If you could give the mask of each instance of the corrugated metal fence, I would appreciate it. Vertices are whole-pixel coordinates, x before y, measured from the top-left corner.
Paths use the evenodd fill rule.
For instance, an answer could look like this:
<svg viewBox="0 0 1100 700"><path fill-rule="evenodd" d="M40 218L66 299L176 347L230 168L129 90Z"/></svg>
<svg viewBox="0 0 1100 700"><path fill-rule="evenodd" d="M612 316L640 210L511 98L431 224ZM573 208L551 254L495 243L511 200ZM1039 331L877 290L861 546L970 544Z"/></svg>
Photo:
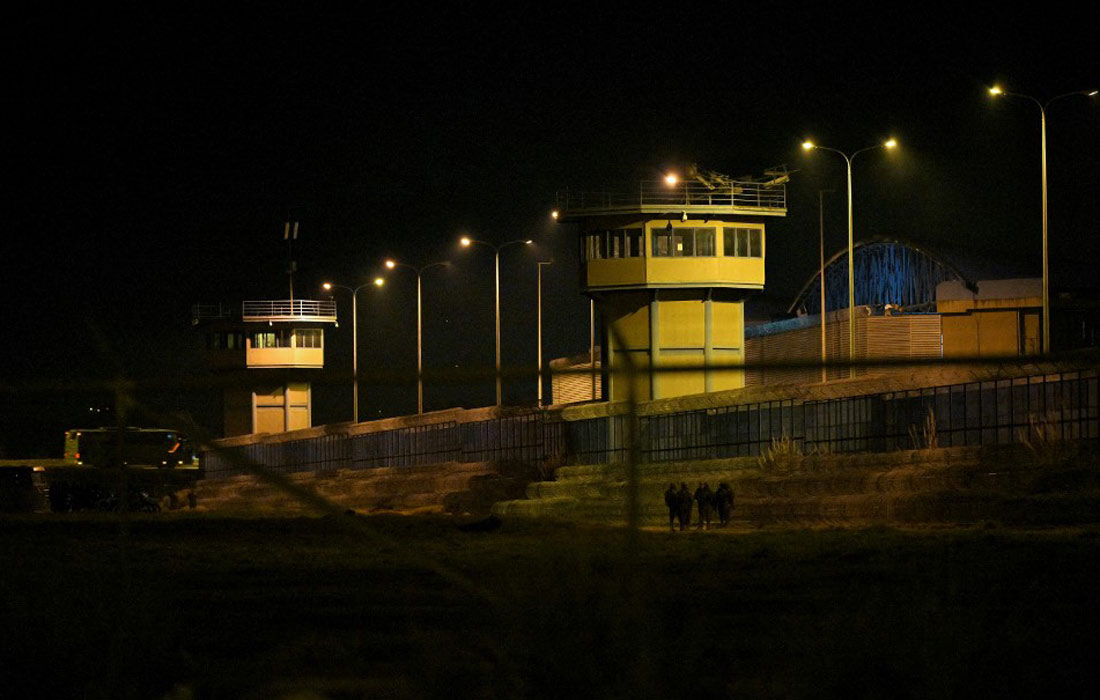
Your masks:
<svg viewBox="0 0 1100 700"><path fill-rule="evenodd" d="M639 417L641 460L650 462L760 455L778 441L788 441L803 452L889 451L930 446L986 445L1100 438L1100 372L1094 369L821 400L793 400L762 402ZM528 413L471 422L450 422L356 435L331 435L294 441L259 443L238 448L255 461L281 472L416 466L452 461L467 462L514 460L540 464L589 464L622 462L626 453L623 439L630 416L622 415L566 421L557 412L533 409ZM204 455L207 476L216 477L238 473L229 461L212 453Z"/></svg>

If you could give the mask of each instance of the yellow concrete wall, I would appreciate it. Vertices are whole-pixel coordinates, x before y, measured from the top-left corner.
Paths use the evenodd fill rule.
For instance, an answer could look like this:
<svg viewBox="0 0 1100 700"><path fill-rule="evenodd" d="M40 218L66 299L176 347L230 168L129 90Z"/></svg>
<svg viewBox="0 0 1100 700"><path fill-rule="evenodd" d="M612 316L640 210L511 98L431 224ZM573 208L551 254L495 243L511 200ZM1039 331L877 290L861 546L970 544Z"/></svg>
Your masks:
<svg viewBox="0 0 1100 700"><path fill-rule="evenodd" d="M594 260L586 262L587 286L592 287L643 285L646 278L646 258L626 258L624 259L606 259Z"/></svg>
<svg viewBox="0 0 1100 700"><path fill-rule="evenodd" d="M289 414L289 424L286 430L297 430L311 427L311 421L309 408L304 406L291 406Z"/></svg>
<svg viewBox="0 0 1100 700"><path fill-rule="evenodd" d="M249 395L249 408L248 422L243 433L275 433L311 427L311 397L309 384L304 382L294 382L286 385L270 386L255 389Z"/></svg>
<svg viewBox="0 0 1100 700"><path fill-rule="evenodd" d="M243 388L230 388L225 390L223 409L223 429L226 436L246 435L252 432L252 397L251 392Z"/></svg>
<svg viewBox="0 0 1100 700"><path fill-rule="evenodd" d="M287 399L289 404L288 413L288 424L285 430L293 430L311 427L311 405L310 386L306 383L290 383L287 387Z"/></svg>
<svg viewBox="0 0 1100 700"><path fill-rule="evenodd" d="M742 388L746 383L744 370L711 370L711 391L719 391ZM716 349L713 353L713 363L716 365L743 364L744 360L743 349Z"/></svg>
<svg viewBox="0 0 1100 700"><path fill-rule="evenodd" d="M648 349L628 351L637 371L633 376L633 396L636 401L644 401L649 400L651 393ZM624 359L622 350L616 351L612 345L612 356L611 372L608 378L610 401L625 401L628 396L628 387L622 383L622 376L615 371L623 366Z"/></svg>
<svg viewBox="0 0 1100 700"><path fill-rule="evenodd" d="M256 422L253 432L260 433L275 433L284 432L284 422L285 418L283 408L272 406L257 406L254 413Z"/></svg>
<svg viewBox="0 0 1100 700"><path fill-rule="evenodd" d="M937 301L937 312L942 313L964 313L971 310L1006 309L1016 309L1030 307L1041 307L1042 303L1041 297L1020 297L1018 298L965 299Z"/></svg>
<svg viewBox="0 0 1100 700"><path fill-rule="evenodd" d="M978 344L977 321L973 315L946 315L942 317L943 349L944 357L978 356Z"/></svg>
<svg viewBox="0 0 1100 700"><path fill-rule="evenodd" d="M609 318L605 318L604 322L614 327L616 334L622 341L625 347L635 349L642 348L649 349L649 307L646 305L634 310L623 312Z"/></svg>
<svg viewBox="0 0 1100 700"><path fill-rule="evenodd" d="M705 379L703 370L704 358L703 348L661 348L659 368L677 368L690 367L699 368L694 371L665 372L660 374L658 380L661 397L679 396L705 392Z"/></svg>
<svg viewBox="0 0 1100 700"><path fill-rule="evenodd" d="M651 394L648 372L650 339L649 332L649 306L637 297L632 305L606 306L600 307L606 324L617 332L608 334L608 342L610 346L609 365L613 375L609 377L609 388L608 395L614 400L625 400L628 392L628 387L620 385L614 371L621 366L622 361L621 354L628 351L635 365L642 370L635 375L633 389L636 400L647 400ZM620 339L625 344L621 347L617 345Z"/></svg>
<svg viewBox="0 0 1100 700"><path fill-rule="evenodd" d="M744 344L744 303L714 302L712 306L712 343L715 348L734 348L740 350Z"/></svg>
<svg viewBox="0 0 1100 700"><path fill-rule="evenodd" d="M706 392L707 387L705 370L706 324L706 302L701 299L674 299L662 300L658 296L658 368L696 366L699 371L691 372L680 371L659 373L652 381L641 371L635 378L634 390L640 399L659 398ZM713 363L743 361L743 339L744 327L742 302L715 302L711 304ZM649 305L626 310L618 309L619 315L607 321L622 334L626 347L611 351L611 369L615 368L619 359L617 355L625 350L630 351L637 368L647 368L650 361L650 328ZM744 385L744 373L738 369L712 373L711 390L739 388ZM610 396L611 400L624 400L627 388L618 386L612 376ZM613 334L608 342L615 343Z"/></svg>
<svg viewBox="0 0 1100 700"><path fill-rule="evenodd" d="M654 285L659 286L684 285L728 286L747 288L762 288L764 283L764 262L762 258L690 257L675 258L668 257L644 258L592 260L586 263L586 283L588 287L612 287Z"/></svg>
<svg viewBox="0 0 1100 700"><path fill-rule="evenodd" d="M671 350L682 348L702 348L705 342L704 329L704 302L700 300L678 300L674 301L659 301L658 319L659 323L659 343L663 355L666 349Z"/></svg>
<svg viewBox="0 0 1100 700"><path fill-rule="evenodd" d="M1038 355L1041 351L1040 315L1036 312L1025 312L1024 317L1024 343L1023 352L1027 355Z"/></svg>
<svg viewBox="0 0 1100 700"><path fill-rule="evenodd" d="M323 348L252 348L246 349L246 366L251 367L298 367L319 368L323 367Z"/></svg>
<svg viewBox="0 0 1100 700"><path fill-rule="evenodd" d="M762 258L688 257L662 257L648 259L646 282L651 285L695 285L718 286L726 285L747 288L762 288L764 283L764 262Z"/></svg>
<svg viewBox="0 0 1100 700"><path fill-rule="evenodd" d="M1020 351L1019 334L1019 313L1016 309L1003 311L977 311L963 315L946 315L942 316L943 338L944 357L976 356L983 357L1010 356L1018 355ZM1037 343L1037 318L1034 330L1036 338L1033 342Z"/></svg>
<svg viewBox="0 0 1100 700"><path fill-rule="evenodd" d="M1015 310L1001 312L983 312L976 314L978 320L979 348L982 356L1010 356L1019 354L1019 333L1018 314Z"/></svg>

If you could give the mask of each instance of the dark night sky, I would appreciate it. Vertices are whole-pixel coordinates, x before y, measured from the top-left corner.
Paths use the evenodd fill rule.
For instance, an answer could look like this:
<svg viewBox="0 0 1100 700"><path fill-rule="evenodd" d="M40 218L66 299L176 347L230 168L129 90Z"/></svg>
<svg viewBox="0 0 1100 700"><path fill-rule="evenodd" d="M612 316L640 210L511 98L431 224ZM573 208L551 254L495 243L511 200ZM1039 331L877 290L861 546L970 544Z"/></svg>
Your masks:
<svg viewBox="0 0 1100 700"><path fill-rule="evenodd" d="M112 376L119 365L128 376L192 377L202 373L197 338L187 323L191 303L286 297L284 220L301 221L295 296L307 296L326 277L351 286L371 277L387 254L418 264L452 258L455 268L425 280L425 365L472 367L492 365L492 255L457 251L454 242L463 231L493 241L535 237L542 251L511 249L503 259L504 364L535 364L535 258L555 258L544 280L547 358L575 353L587 347L587 303L578 293L575 240L546 219L556 190L627 183L688 162L737 176L782 163L797 170L788 189L790 215L769 225L766 298L755 313L786 304L816 265L818 189L833 188L826 210L829 249L844 245L844 161L826 152L805 157L798 145L804 137L850 152L896 135L901 152L860 155L855 167L856 236L899 235L1005 274L1039 274L1039 112L1030 102L989 100L984 89L993 81L1042 99L1099 85L1094 11L1065 9L987 19L918 11L762 9L715 3L695 12L579 9L381 7L372 14L341 16L255 5L231 10L41 11L12 18L5 29L7 214L3 246L6 339L1 379L19 383ZM1054 104L1048 115L1052 280L1057 284L1094 283L1100 208L1100 103L1074 97ZM361 366L415 368L414 285L408 275L361 297ZM0 429L0 449L28 442L14 432L59 434L87 404L85 397L50 395L48 411L30 410ZM414 389L365 390L364 415L398 415L416 410ZM492 403L491 383L478 387L427 390L428 408ZM315 423L350 416L350 390L316 393ZM336 372L350 369L350 322L328 335L327 365ZM163 408L204 412L208 405L179 392L157 398ZM510 387L510 401L533 401L534 385Z"/></svg>

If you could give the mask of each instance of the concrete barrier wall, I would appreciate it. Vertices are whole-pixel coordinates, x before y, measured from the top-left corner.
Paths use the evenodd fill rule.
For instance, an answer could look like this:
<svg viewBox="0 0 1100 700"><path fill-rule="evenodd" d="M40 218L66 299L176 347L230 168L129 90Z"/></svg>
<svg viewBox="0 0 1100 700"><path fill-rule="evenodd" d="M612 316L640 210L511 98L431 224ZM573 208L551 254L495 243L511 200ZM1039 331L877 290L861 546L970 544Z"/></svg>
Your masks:
<svg viewBox="0 0 1100 700"><path fill-rule="evenodd" d="M808 456L777 461L766 458L740 458L639 465L639 505L645 526L668 527L668 513L662 496L670 483L686 483L691 491L702 481L714 488L723 480L731 485L735 494L733 527L862 525L969 524L986 521L1028 525L1100 523L1100 459L1094 442L1066 442L1041 454L1020 446L985 448L940 448L880 454ZM588 465L558 469L555 481L529 484L524 498L496 504L493 511L500 517L540 518L625 524L628 498L626 476L622 465Z"/></svg>
<svg viewBox="0 0 1100 700"><path fill-rule="evenodd" d="M288 475L292 485L308 489L338 508L349 509L362 514L384 512L409 514L422 513L444 513L479 516L488 515L494 502L522 497L530 476L508 465L484 463L447 463L418 467L353 470L304 471ZM194 488L197 510L227 515L254 516L292 516L317 514L316 509L300 500L293 494L257 475L238 475L219 479L205 479Z"/></svg>

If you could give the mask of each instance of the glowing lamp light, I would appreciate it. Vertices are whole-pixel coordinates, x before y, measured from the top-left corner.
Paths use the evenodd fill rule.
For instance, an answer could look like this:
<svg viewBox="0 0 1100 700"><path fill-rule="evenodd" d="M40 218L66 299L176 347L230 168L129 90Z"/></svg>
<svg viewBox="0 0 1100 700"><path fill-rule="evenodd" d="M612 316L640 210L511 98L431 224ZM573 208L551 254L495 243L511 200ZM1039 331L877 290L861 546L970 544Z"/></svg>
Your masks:
<svg viewBox="0 0 1100 700"><path fill-rule="evenodd" d="M552 210L551 213L551 218L555 221L559 219L560 214L558 210Z"/></svg>
<svg viewBox="0 0 1100 700"><path fill-rule="evenodd" d="M524 241L525 246L526 245L531 245L533 244L533 240L532 239L528 239Z"/></svg>
<svg viewBox="0 0 1100 700"><path fill-rule="evenodd" d="M381 277L377 277L373 280L373 284L377 287L381 287L385 284L385 280Z"/></svg>
<svg viewBox="0 0 1100 700"><path fill-rule="evenodd" d="M460 240L460 244L465 247L469 247L471 245L472 241L469 237L462 237Z"/></svg>
<svg viewBox="0 0 1100 700"><path fill-rule="evenodd" d="M664 179L665 183L670 186L675 186L678 182L678 176L674 173L667 173Z"/></svg>
<svg viewBox="0 0 1100 700"><path fill-rule="evenodd" d="M322 288L327 291L331 291L333 286L331 282L326 282L322 284Z"/></svg>
<svg viewBox="0 0 1100 700"><path fill-rule="evenodd" d="M998 96L1003 94L1003 89L999 86L996 85L989 88L989 94L992 96Z"/></svg>
<svg viewBox="0 0 1100 700"><path fill-rule="evenodd" d="M803 149L806 151L810 151L816 147L814 143L810 140L806 140L801 144Z"/></svg>
<svg viewBox="0 0 1100 700"><path fill-rule="evenodd" d="M884 147L888 149L892 149L897 147L897 142L895 138L891 138L883 143Z"/></svg>
<svg viewBox="0 0 1100 700"><path fill-rule="evenodd" d="M384 263L385 267L392 270L396 267L397 263L392 259L387 259Z"/></svg>

